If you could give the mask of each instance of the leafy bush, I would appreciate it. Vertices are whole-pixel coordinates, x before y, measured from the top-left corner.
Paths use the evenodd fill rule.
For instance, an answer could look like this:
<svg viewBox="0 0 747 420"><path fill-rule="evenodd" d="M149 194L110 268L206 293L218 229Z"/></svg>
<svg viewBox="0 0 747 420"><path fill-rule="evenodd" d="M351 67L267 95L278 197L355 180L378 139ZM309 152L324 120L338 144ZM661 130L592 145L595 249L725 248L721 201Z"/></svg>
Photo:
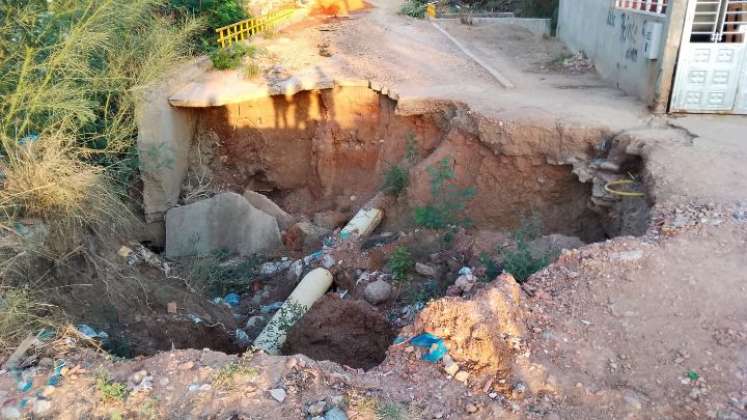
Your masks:
<svg viewBox="0 0 747 420"><path fill-rule="evenodd" d="M210 51L216 47L216 36L215 29L235 23L245 19L250 18L241 4L241 0L169 0L165 8L166 12L174 16L179 20L183 20L189 18L198 18L203 20L205 26L204 31L197 33L194 39L194 44L199 46L201 51Z"/></svg>
<svg viewBox="0 0 747 420"><path fill-rule="evenodd" d="M416 225L433 229L442 229L451 225L470 225L469 221L464 215L464 211L468 202L477 194L474 187L461 188L453 184L455 175L449 158L445 158L427 169L430 177L432 201L428 204L414 209L414 217Z"/></svg>
<svg viewBox="0 0 747 420"><path fill-rule="evenodd" d="M526 281L531 275L545 267L550 263L550 258L547 254L540 257L534 257L526 242L521 241L516 244L516 250L503 252L503 266L505 271L513 275L517 282L522 283Z"/></svg>
<svg viewBox="0 0 747 420"><path fill-rule="evenodd" d="M384 173L384 183L382 189L385 193L393 196L397 196L404 192L408 185L409 181L409 172L404 168L398 165L393 165Z"/></svg>
<svg viewBox="0 0 747 420"><path fill-rule="evenodd" d="M234 69L239 67L242 63L244 57L248 56L253 58L256 54L256 47L237 42L225 48L220 48L214 51L209 55L214 68L221 70Z"/></svg>
<svg viewBox="0 0 747 420"><path fill-rule="evenodd" d="M406 15L415 18L424 18L426 10L426 3L422 2L419 0L409 0L400 6L400 14Z"/></svg>
<svg viewBox="0 0 747 420"><path fill-rule="evenodd" d="M415 263L408 248L404 246L399 246L392 253L388 262L388 266L392 272L395 280L401 282L405 281L409 278L409 274L414 267Z"/></svg>

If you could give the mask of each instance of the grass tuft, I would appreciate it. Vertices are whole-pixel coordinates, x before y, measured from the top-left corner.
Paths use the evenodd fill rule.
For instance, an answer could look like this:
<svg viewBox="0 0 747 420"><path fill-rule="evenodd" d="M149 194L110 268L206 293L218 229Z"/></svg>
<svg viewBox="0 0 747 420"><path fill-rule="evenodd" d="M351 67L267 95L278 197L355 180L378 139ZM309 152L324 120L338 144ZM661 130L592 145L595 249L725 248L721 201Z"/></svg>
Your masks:
<svg viewBox="0 0 747 420"><path fill-rule="evenodd" d="M382 189L387 195L398 196L405 191L409 183L409 172L404 168L398 165L393 165L384 173L384 182Z"/></svg>
<svg viewBox="0 0 747 420"><path fill-rule="evenodd" d="M389 260L388 265L392 272L395 280L399 282L405 282L409 279L409 275L415 266L415 262L408 248L404 246L398 246L391 255Z"/></svg>
<svg viewBox="0 0 747 420"><path fill-rule="evenodd" d="M255 57L257 52L257 48L251 45L239 42L236 42L225 48L221 48L217 49L210 54L210 58L215 69L220 70L237 69L243 62L244 57Z"/></svg>

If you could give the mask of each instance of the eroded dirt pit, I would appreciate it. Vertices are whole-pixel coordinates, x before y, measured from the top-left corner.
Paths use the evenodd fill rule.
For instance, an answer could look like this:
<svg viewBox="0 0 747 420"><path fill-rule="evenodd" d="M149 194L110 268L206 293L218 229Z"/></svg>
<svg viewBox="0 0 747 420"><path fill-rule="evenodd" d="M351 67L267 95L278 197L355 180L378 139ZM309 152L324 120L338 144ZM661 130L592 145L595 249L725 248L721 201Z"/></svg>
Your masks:
<svg viewBox="0 0 747 420"><path fill-rule="evenodd" d="M403 110L393 98L366 86L339 87L301 92L291 96L274 96L232 105L188 110L196 125L179 202L183 208L208 201L226 192L241 194L252 204L274 216L283 244L254 256L240 255L241 249L214 248L198 255L168 255L171 274L230 317L226 320L212 320L216 316L180 308L167 316L195 329L172 328L163 323L129 322L130 341L142 343L126 355L149 354L170 348L207 347L231 353L247 349L307 271L322 265L335 275L329 295L321 300L290 331L284 354L304 353L310 357L368 369L380 364L399 329L410 324L428 301L443 296L471 296L472 285L456 284L466 266L470 271L469 282L490 282L507 267L509 256L550 261L562 251L620 235L645 233L651 203L640 197L624 199L605 190L607 181L630 178L645 196L645 176L640 158L615 147L615 137L601 129L520 125L487 120L457 102L432 102L419 109ZM383 222L370 236L351 241L341 241L340 230L360 209L373 206L384 210ZM367 296L367 288L377 280L389 286L382 299ZM406 251L404 274L397 272L392 255L401 249ZM169 254L170 241L188 240L167 229L165 255ZM424 220L416 215L425 208L437 212ZM169 297L157 303L167 307Z"/></svg>

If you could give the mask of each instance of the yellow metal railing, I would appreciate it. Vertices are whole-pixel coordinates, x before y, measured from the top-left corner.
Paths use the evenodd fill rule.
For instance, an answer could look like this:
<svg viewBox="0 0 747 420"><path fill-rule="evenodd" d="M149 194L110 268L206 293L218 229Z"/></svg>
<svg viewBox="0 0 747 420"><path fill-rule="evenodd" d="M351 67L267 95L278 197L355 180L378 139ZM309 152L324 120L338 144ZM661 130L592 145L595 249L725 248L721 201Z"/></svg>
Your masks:
<svg viewBox="0 0 747 420"><path fill-rule="evenodd" d="M235 42L249 38L264 31L271 29L281 21L286 19L292 15L295 10L292 8L285 8L280 10L271 12L265 15L259 17L248 19L229 25L219 28L215 30L218 35L217 43L223 48L230 45Z"/></svg>

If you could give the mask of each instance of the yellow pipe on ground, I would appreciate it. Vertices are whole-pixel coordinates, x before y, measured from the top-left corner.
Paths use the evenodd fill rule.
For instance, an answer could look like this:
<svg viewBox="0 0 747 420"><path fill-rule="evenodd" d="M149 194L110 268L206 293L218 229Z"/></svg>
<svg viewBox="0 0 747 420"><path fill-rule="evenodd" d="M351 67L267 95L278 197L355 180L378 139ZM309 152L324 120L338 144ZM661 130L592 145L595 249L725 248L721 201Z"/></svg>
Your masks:
<svg viewBox="0 0 747 420"><path fill-rule="evenodd" d="M261 349L269 354L278 355L286 339L288 331L311 307L315 302L325 294L332 284L333 276L329 271L323 268L317 268L308 273L297 286L254 341L254 347Z"/></svg>

